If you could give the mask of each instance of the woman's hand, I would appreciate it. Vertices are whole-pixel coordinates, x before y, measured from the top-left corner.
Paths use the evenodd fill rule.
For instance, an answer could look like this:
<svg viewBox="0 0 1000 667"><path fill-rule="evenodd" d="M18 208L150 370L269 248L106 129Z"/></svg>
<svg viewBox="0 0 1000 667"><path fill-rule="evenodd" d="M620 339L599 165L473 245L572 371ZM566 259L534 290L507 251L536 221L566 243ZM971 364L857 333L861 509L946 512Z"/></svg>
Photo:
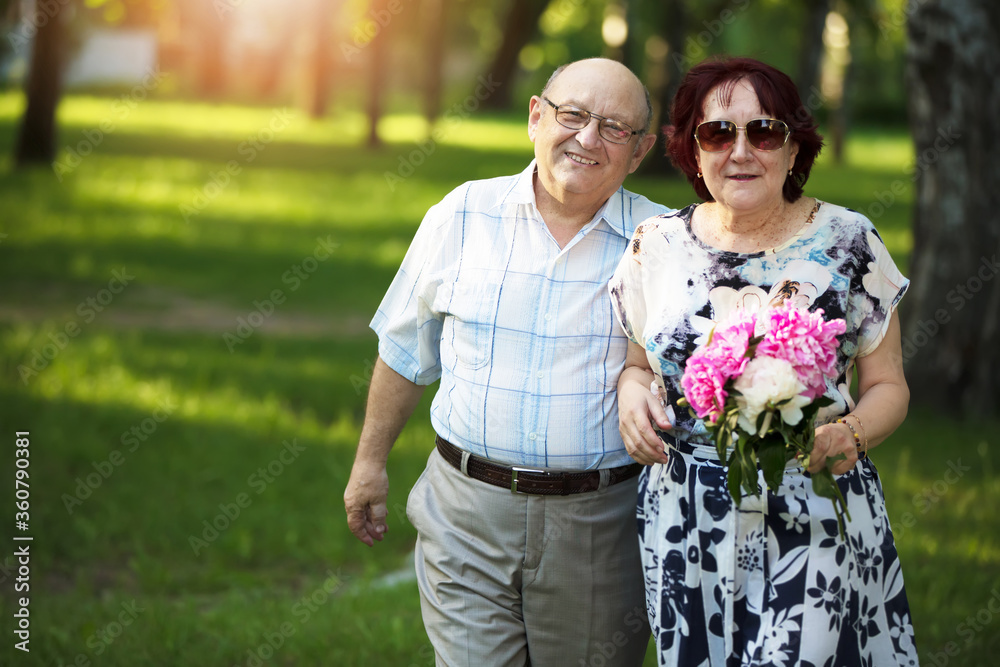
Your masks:
<svg viewBox="0 0 1000 667"><path fill-rule="evenodd" d="M810 457L810 465L807 470L811 473L815 473L823 469L827 464L827 459L842 454L846 457L833 463L830 471L836 475L841 475L853 469L858 459L858 453L853 434L847 424L834 422L816 428L814 447Z"/></svg>
<svg viewBox="0 0 1000 667"><path fill-rule="evenodd" d="M626 449L630 456L640 464L647 465L658 463L667 463L668 459L664 449L664 444L655 431L653 421L660 430L668 430L672 427L663 407L649 389L654 377L645 357L645 352L641 347L630 342L627 356L626 367L619 379L618 388L619 428Z"/></svg>

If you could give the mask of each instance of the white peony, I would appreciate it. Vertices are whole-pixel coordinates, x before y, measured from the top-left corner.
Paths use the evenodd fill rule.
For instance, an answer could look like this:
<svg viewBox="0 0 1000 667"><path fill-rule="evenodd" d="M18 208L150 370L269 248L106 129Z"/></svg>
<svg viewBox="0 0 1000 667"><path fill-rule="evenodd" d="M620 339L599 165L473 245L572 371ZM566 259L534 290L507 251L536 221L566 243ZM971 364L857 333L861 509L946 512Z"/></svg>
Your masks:
<svg viewBox="0 0 1000 667"><path fill-rule="evenodd" d="M756 357L747 363L743 373L734 383L734 388L741 394L736 396L736 401L740 410L738 422L741 428L748 433L756 433L757 420L761 412L771 407L778 407L784 422L790 425L798 424L803 416L801 408L811 403L810 398L800 395L807 388L799 379L792 365L787 361L771 357ZM770 426L771 414L768 414L760 431L761 436Z"/></svg>

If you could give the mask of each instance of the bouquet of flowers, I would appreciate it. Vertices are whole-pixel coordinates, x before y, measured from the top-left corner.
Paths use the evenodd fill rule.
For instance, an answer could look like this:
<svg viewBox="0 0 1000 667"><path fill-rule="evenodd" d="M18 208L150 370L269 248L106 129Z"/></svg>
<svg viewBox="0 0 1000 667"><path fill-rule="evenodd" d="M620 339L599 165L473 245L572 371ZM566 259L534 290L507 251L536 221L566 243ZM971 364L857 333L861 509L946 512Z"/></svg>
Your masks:
<svg viewBox="0 0 1000 667"><path fill-rule="evenodd" d="M833 402L824 395L827 377L834 377L838 336L846 329L843 319L824 321L822 309L810 313L787 304L753 313L738 311L715 328L706 344L698 348L688 360L681 381L684 395L679 404L688 406L713 434L720 461L728 464L728 490L737 504L745 492L759 497L758 467L772 492L781 484L786 463L794 458L808 468L815 437L815 419L819 409ZM844 515L850 520L845 501L829 469L845 455L827 458L827 467L812 475L813 492L834 502L841 538L844 534Z"/></svg>

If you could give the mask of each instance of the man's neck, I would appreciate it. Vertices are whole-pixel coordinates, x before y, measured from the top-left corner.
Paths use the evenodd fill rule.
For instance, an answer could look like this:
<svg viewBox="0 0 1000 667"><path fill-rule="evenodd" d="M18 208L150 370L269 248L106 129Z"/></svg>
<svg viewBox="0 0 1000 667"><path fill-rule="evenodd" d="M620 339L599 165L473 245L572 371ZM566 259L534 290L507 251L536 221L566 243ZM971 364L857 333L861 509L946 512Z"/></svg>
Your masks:
<svg viewBox="0 0 1000 667"><path fill-rule="evenodd" d="M590 222L607 200L607 198L597 201L593 194L582 195L560 192L556 197L547 190L536 173L533 180L536 207L543 221L558 244L562 249L585 226Z"/></svg>

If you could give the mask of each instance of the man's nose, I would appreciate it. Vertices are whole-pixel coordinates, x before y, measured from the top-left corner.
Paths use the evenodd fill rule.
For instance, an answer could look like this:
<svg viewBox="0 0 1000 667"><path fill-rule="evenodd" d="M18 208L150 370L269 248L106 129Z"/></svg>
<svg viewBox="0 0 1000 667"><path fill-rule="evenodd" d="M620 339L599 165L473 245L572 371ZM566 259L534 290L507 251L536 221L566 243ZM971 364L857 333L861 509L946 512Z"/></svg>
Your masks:
<svg viewBox="0 0 1000 667"><path fill-rule="evenodd" d="M599 129L601 120L592 117L587 126L578 131L577 138L582 147L589 148L595 148L599 146L602 140Z"/></svg>

